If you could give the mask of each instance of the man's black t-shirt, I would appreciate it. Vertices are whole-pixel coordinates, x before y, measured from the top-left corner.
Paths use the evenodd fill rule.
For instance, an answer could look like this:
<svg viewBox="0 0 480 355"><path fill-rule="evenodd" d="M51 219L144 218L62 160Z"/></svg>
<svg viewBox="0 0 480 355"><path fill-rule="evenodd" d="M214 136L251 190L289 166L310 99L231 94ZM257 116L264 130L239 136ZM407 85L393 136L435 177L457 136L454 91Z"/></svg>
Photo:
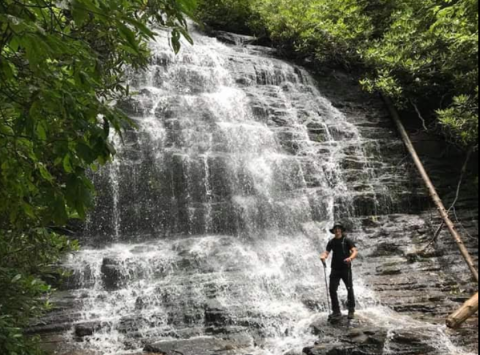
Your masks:
<svg viewBox="0 0 480 355"><path fill-rule="evenodd" d="M345 263L344 260L350 257L351 253L350 254L351 249L356 248L355 243L350 239L346 237L342 237L341 239L333 239L328 243L327 248L328 253L333 251L332 269L337 270L344 270L349 268L350 264Z"/></svg>

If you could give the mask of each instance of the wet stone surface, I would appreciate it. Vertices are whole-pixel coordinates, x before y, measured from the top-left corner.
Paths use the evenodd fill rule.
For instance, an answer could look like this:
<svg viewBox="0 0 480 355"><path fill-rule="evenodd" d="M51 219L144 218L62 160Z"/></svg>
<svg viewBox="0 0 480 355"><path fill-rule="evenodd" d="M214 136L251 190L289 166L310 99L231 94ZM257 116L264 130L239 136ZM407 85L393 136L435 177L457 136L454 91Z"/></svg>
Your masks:
<svg viewBox="0 0 480 355"><path fill-rule="evenodd" d="M225 353L228 355L234 355L239 354L241 350L252 348L253 340L247 337L233 337L232 339L204 338L176 341L167 341L149 345L144 348L144 352L162 353L166 355L172 355L180 353L184 354L209 355L221 353Z"/></svg>
<svg viewBox="0 0 480 355"><path fill-rule="evenodd" d="M304 355L382 355L386 353L393 354L436 354L437 350L429 344L430 339L417 332L413 332L400 329L392 331L389 327L380 327L369 319L359 316L356 320L350 321L345 318L334 324L329 324L325 318L321 318L312 324L312 330L320 338L314 346L303 349Z"/></svg>

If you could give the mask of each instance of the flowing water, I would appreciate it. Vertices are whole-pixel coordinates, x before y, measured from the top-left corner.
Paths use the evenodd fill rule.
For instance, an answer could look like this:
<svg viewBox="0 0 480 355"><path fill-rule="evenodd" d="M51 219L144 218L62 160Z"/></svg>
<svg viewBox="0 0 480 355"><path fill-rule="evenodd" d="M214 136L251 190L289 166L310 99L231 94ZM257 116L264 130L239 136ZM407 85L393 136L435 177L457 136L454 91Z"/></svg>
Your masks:
<svg viewBox="0 0 480 355"><path fill-rule="evenodd" d="M132 75L131 84L139 92L131 101L119 104L138 124L138 130L127 132L115 163L95 176L98 192L96 212L89 219L83 240L90 245L68 259L65 265L74 271L71 294L78 304L75 324L95 324L95 333L76 346L104 354L124 354L138 352L148 342L211 336L215 329L221 333L244 333L252 335L247 354L282 355L289 351L299 352L316 340L309 327L318 315L329 311L320 254L330 237L328 229L336 219L383 212L395 209L396 191L384 183L385 176L378 174L385 162L370 159L377 151L352 123L324 97L309 74L302 69L269 56L268 50L252 46L228 45L194 32L195 46L184 45L179 55L173 54L165 37L151 44L154 56L147 71ZM360 314L392 330L405 328L424 333L440 354L463 353L451 344L441 327L402 317L385 308L364 282L362 269L358 268L355 278ZM400 181L405 177L391 173L390 181ZM358 203L360 197L367 196L372 205ZM76 342L72 331L65 336ZM349 169L352 165L362 167L356 170Z"/></svg>

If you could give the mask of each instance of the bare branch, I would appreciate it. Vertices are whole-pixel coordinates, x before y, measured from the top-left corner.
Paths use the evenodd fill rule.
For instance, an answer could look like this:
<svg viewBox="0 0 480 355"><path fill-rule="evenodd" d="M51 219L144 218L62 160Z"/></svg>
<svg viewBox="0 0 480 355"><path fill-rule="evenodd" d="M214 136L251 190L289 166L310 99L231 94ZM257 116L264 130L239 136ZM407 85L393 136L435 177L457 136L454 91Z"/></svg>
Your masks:
<svg viewBox="0 0 480 355"><path fill-rule="evenodd" d="M418 116L422 122L423 127L426 132L429 132L429 130L426 124L426 120L425 119L421 113L417 105L411 100L410 101L411 103L415 109L416 112Z"/></svg>

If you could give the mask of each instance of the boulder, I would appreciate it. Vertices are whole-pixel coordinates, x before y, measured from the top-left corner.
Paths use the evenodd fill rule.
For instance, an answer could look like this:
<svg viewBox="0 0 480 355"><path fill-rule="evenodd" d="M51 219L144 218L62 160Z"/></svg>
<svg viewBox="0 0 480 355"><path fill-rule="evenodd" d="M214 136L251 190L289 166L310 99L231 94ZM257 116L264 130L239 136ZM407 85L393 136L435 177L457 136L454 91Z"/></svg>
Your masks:
<svg viewBox="0 0 480 355"><path fill-rule="evenodd" d="M180 354L187 355L211 355L216 353L229 354L234 354L231 352L243 348L245 344L240 344L233 341L214 338L209 338L205 337L203 338L198 338L185 340L158 342L160 343L150 344L145 346L144 351L147 352L169 355L176 355Z"/></svg>
<svg viewBox="0 0 480 355"><path fill-rule="evenodd" d="M109 291L114 291L120 289L124 283L124 282L120 268L120 265L118 261L110 258L104 258L101 269L102 276L102 280L104 284L105 289Z"/></svg>
<svg viewBox="0 0 480 355"><path fill-rule="evenodd" d="M333 332L322 339L313 347L308 347L303 350L304 354L309 355L382 355L387 337L387 330L378 328L370 327L372 328L364 328L354 329L349 331L345 328L340 336L337 339L338 332ZM336 341L331 341L335 339L336 338Z"/></svg>
<svg viewBox="0 0 480 355"><path fill-rule="evenodd" d="M72 328L72 324L70 323L57 323L53 324L48 324L40 325L40 324L27 328L26 327L25 333L28 334L41 334L58 333L68 331Z"/></svg>
<svg viewBox="0 0 480 355"><path fill-rule="evenodd" d="M256 43L257 39L256 37L241 35L233 33L221 31L215 31L211 33L215 37L221 42L231 45L246 45Z"/></svg>
<svg viewBox="0 0 480 355"><path fill-rule="evenodd" d="M420 331L415 332L406 330L396 330L390 335L391 339L389 341L388 348L392 354L405 355L411 355L420 354L425 355L432 354L430 355L438 354L438 349L435 349L431 341L427 336L420 333Z"/></svg>
<svg viewBox="0 0 480 355"><path fill-rule="evenodd" d="M98 321L99 322L91 322L79 324L75 325L74 330L75 335L79 338L83 338L88 336L92 336L95 332L97 332L102 329L110 327L107 323Z"/></svg>
<svg viewBox="0 0 480 355"><path fill-rule="evenodd" d="M206 326L223 326L231 323L231 318L230 318L228 310L217 301L215 300L210 300L205 306L205 322Z"/></svg>
<svg viewBox="0 0 480 355"><path fill-rule="evenodd" d="M426 334L420 329L416 330L400 329L393 330L388 327L384 327L376 325L374 319L368 319L361 315L358 315L355 321L349 322L346 317L334 325L328 323L326 316L320 317L311 325L311 330L319 339L314 346L304 348L303 353L306 355L383 355L386 348L391 354L402 355L435 354L439 351L433 347L431 340L431 334Z"/></svg>

